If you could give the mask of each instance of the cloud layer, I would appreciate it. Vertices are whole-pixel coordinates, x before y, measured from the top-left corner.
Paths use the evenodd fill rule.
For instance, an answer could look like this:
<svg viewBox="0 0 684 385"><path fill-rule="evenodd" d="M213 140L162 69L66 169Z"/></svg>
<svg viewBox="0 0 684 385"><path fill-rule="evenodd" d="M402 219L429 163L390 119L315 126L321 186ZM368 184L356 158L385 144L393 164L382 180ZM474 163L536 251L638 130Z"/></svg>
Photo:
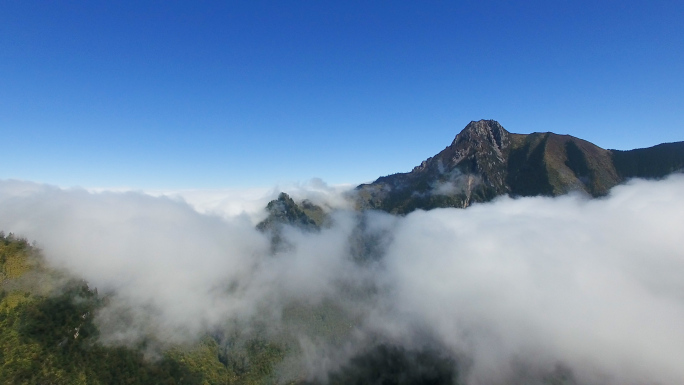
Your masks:
<svg viewBox="0 0 684 385"><path fill-rule="evenodd" d="M236 320L246 324L257 318L272 330L287 330L299 345L298 363L315 375L333 368L370 341L389 341L412 349L430 343L456 357L463 381L473 385L515 383L541 378L560 367L570 371L579 384L684 384L684 328L684 236L684 178L680 175L661 181L634 181L613 189L608 197L591 200L579 195L548 198L501 199L465 209L440 209L398 217L372 212L362 214L343 210L332 213L332 226L319 232L304 232L291 228L282 233L292 247L274 256L269 254L269 238L255 230L252 216L198 209L202 202L191 205L180 199L132 192L88 192L13 181L0 182L0 229L38 241L49 262L89 281L101 291L114 293L111 305L99 314L104 342L124 344L149 333L163 340L183 342ZM320 308L336 316L324 333L296 322L297 309ZM298 191L315 190L320 203L329 199L336 208L344 205L328 186L309 184ZM240 201L222 202L225 207L242 207Z"/></svg>

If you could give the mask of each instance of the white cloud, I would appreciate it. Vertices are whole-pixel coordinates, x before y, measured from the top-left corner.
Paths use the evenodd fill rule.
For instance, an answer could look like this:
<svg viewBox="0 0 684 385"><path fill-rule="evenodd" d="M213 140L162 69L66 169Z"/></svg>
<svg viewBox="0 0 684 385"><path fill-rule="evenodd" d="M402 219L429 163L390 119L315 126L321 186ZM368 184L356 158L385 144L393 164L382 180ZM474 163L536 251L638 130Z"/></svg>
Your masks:
<svg viewBox="0 0 684 385"><path fill-rule="evenodd" d="M359 214L343 210L335 214L332 227L316 233L288 229L283 234L294 247L275 256L268 255L268 239L253 229L254 219L237 213L250 211L238 201L250 201L251 195L184 195L187 201L132 192L119 193L61 189L23 182L0 182L0 228L37 240L51 264L66 268L102 289L116 290L114 305L100 313L105 339L128 341L143 332L184 339L236 318L246 321L262 309L269 308L271 328L285 328L281 311L294 302L314 306L333 301L350 327L345 344L335 344L303 328L296 328L307 368L334 367L335 349L364 341L368 335L383 336L411 347L427 335L457 356L468 384L512 384L524 373L546 374L559 365L570 369L581 383L632 384L647 383L684 384L684 328L684 240L682 236L684 212L684 176L674 176L659 182L635 180L613 189L608 197L591 200L577 194L556 198L505 198L467 208L418 211L402 218L380 213ZM308 197L345 206L336 189L314 182L289 192L297 198ZM112 320L126 308L132 313L129 329L119 327ZM378 261L357 263L364 252Z"/></svg>
<svg viewBox="0 0 684 385"><path fill-rule="evenodd" d="M684 379L680 358L684 356L684 331L679 327L684 321L684 239L681 235L684 212L684 177L674 177L662 182L632 181L629 185L616 187L608 198L592 200L576 195L553 198L500 199L493 203L480 205L461 211L447 209L411 213L400 224L386 259L388 279L396 285L393 301L403 318L416 319L432 328L454 350L474 357L470 383L504 383L515 374L517 364L523 362L542 371L551 371L558 362L570 366L578 377L590 383L604 382L620 384L652 382L670 384L681 383Z"/></svg>

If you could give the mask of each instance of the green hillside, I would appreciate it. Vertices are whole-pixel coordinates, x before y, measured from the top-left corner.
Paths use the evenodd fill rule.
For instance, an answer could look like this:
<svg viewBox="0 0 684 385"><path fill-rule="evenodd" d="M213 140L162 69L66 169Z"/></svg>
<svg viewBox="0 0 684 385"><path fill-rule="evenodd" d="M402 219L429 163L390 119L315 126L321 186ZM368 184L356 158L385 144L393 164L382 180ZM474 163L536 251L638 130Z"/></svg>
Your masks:
<svg viewBox="0 0 684 385"><path fill-rule="evenodd" d="M208 336L194 346L173 348L165 352L161 358L150 359L144 356L146 341L135 348L103 346L98 341L98 330L94 322L94 315L108 301L84 282L68 278L58 272L46 268L39 251L25 240L0 234L0 272L2 279L0 290L0 383L5 384L246 384L272 383L274 366L282 359L282 348L268 341L252 340L244 348L226 352L216 339Z"/></svg>

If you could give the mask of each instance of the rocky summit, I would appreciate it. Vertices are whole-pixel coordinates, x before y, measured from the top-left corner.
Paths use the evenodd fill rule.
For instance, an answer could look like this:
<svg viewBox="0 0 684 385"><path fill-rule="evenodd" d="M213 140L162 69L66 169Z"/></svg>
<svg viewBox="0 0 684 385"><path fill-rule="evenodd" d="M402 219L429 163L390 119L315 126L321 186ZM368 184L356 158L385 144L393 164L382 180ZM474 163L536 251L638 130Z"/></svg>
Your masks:
<svg viewBox="0 0 684 385"><path fill-rule="evenodd" d="M606 150L584 140L567 135L560 135L549 132L543 133L519 134L509 133L495 120L480 120L469 123L442 152L424 161L410 172L384 176L369 184L362 184L355 189L354 198L359 209L376 209L398 214L405 214L417 209L429 209L443 207L455 207L464 208L476 202L486 202L500 195L521 196L557 196L573 191L580 191L596 197L607 194L610 188L631 177L656 178L684 169L684 142L670 143L643 149L628 151Z"/></svg>

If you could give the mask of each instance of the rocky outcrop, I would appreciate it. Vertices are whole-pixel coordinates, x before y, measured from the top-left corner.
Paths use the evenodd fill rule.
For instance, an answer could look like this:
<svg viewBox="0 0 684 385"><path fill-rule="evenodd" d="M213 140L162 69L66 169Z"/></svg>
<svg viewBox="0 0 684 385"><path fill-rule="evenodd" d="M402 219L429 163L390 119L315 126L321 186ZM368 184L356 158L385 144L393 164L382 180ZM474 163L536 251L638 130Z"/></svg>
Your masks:
<svg viewBox="0 0 684 385"><path fill-rule="evenodd" d="M451 144L438 154L424 161L410 172L395 174L379 178L375 182L358 186L356 190L356 202L359 209L378 209L394 213L405 213L418 209L427 209L439 207L466 207L473 202L486 200L508 192L506 184L506 165L510 144L510 134L496 122L489 119L471 123L462 132L457 135Z"/></svg>
<svg viewBox="0 0 684 385"><path fill-rule="evenodd" d="M266 209L269 213L268 217L257 225L257 229L264 231L274 230L285 224L311 230L316 229L318 226L313 218L309 217L307 214L288 194L281 192L276 200L272 200L267 204ZM313 206L309 202L306 206Z"/></svg>
<svg viewBox="0 0 684 385"><path fill-rule="evenodd" d="M327 215L322 208L305 199L298 205L288 194L281 192L277 199L271 201L267 204L266 209L268 213L268 217L256 225L257 229L269 235L271 242L271 251L275 253L286 249L290 246L283 240L282 233L284 226L292 226L305 231L317 231L327 222Z"/></svg>

